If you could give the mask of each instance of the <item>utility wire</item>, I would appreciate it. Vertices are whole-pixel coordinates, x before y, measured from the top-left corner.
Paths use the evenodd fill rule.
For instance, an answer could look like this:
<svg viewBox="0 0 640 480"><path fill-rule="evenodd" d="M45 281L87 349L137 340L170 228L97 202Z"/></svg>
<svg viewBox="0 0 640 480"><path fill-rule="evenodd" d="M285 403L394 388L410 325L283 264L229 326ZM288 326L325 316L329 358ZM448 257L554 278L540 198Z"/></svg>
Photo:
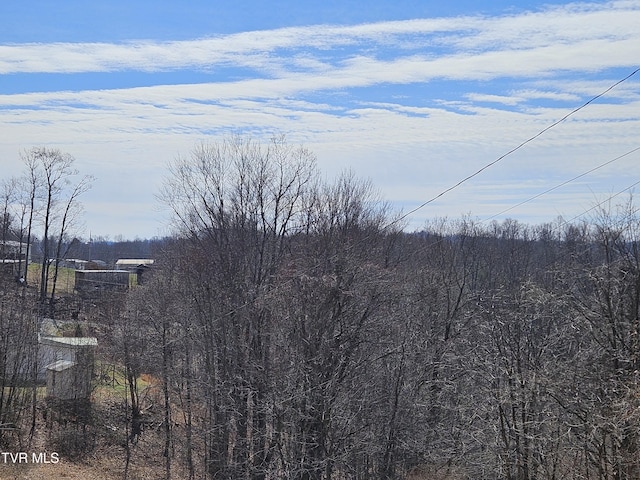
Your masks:
<svg viewBox="0 0 640 480"><path fill-rule="evenodd" d="M585 172L546 190L534 196L485 219L482 221L489 221L513 209L523 205L566 185L593 172L610 164L640 150L640 146L633 149L617 157L599 165Z"/></svg>
<svg viewBox="0 0 640 480"><path fill-rule="evenodd" d="M551 124L533 136L529 138L488 164L449 187L433 197L394 220L389 226L399 222L433 202L439 198L450 192L499 162L508 156L514 153L542 135L589 105L606 94L613 89L639 72L640 68L638 68L632 72L583 104L568 113L560 119Z"/></svg>
<svg viewBox="0 0 640 480"><path fill-rule="evenodd" d="M636 181L636 182L622 190L608 197L585 211L575 216L569 220L565 221L563 220L562 225L569 225L578 218L585 215L590 212L598 208L609 201L625 192L630 191L636 186L640 185L640 180Z"/></svg>
<svg viewBox="0 0 640 480"><path fill-rule="evenodd" d="M562 227L570 226L577 219L583 216L609 202L614 198L625 192L630 191L636 186L640 185L640 179L631 185L599 202L595 205L581 213L568 220L561 219L556 226L551 228L552 233L555 230L559 236L560 235ZM547 268L551 265L571 255L570 251L557 256L556 256L548 261L543 265L543 268Z"/></svg>

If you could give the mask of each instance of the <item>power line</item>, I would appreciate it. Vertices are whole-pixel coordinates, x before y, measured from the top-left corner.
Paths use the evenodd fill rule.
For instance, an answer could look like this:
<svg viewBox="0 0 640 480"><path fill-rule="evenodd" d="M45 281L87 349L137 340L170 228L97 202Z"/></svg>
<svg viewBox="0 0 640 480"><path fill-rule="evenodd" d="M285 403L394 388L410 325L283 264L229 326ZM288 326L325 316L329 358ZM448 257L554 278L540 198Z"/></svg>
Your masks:
<svg viewBox="0 0 640 480"><path fill-rule="evenodd" d="M568 225L575 220L580 217L598 208L609 201L625 192L630 191L636 186L640 185L640 179L631 185L620 191L608 197L585 211L567 221L562 220L564 225Z"/></svg>
<svg viewBox="0 0 640 480"><path fill-rule="evenodd" d="M557 226L552 227L551 231L555 230L559 234L562 227L571 225L575 220L604 205L625 192L630 191L636 186L640 185L640 179L629 186L616 193L611 195L579 214L567 220L560 218ZM441 234L439 239L433 242L413 250L409 254L409 256L414 256L447 241L447 235ZM555 258L547 263L545 267L556 261L563 256ZM632 151L625 154L619 157L620 158L640 149L640 146ZM606 163L610 163L617 159L614 159ZM433 232L438 236L440 232ZM590 172L586 172L584 175Z"/></svg>
<svg viewBox="0 0 640 480"><path fill-rule="evenodd" d="M513 209L523 205L566 185L614 162L640 150L640 146L633 149L615 158L601 164L583 173L561 183L525 200L502 211L483 220L484 221L489 221Z"/></svg>
<svg viewBox="0 0 640 480"><path fill-rule="evenodd" d="M609 196L583 212L568 220L560 219L557 226L551 228L551 231L556 230L558 235L562 232L559 230L563 227L571 226L575 220L583 216L609 202L614 198L625 192L630 191L636 186L640 185L640 179L629 186L614 194ZM570 252L565 252L565 253L555 257L545 263L542 267L546 268L571 254Z"/></svg>
<svg viewBox="0 0 640 480"><path fill-rule="evenodd" d="M613 89L639 72L640 68L638 68L625 77L610 86L602 92L593 97L583 104L568 113L560 119L549 125L533 136L529 138L499 157L468 176L459 181L423 203L404 214L392 222L389 226L399 222L433 202L439 198L450 192L499 162L508 156L514 153L542 135L589 105L606 94Z"/></svg>

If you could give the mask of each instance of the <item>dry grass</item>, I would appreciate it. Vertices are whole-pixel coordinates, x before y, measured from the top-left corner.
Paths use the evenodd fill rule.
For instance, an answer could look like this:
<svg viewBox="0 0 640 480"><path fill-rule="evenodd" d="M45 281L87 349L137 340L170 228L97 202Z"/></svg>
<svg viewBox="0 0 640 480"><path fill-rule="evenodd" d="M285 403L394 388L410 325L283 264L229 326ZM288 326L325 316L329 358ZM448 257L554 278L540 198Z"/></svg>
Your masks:
<svg viewBox="0 0 640 480"><path fill-rule="evenodd" d="M56 284L56 292L59 294L72 294L75 286L75 270L70 268L60 267L58 273L58 278ZM42 265L37 263L33 263L29 265L27 279L28 285L40 285L40 280ZM49 292L51 291L52 285L54 267L51 267L49 273Z"/></svg>
<svg viewBox="0 0 640 480"><path fill-rule="evenodd" d="M81 480L103 480L122 479L122 460L113 458L110 462L107 458L103 458L93 464L80 464L61 459L59 463L55 464L25 465L5 465L0 462L0 479L5 480L49 480L58 479ZM153 479L159 477L149 476L145 478Z"/></svg>
<svg viewBox="0 0 640 480"><path fill-rule="evenodd" d="M454 468L453 469L444 465L439 466L431 465L423 465L423 466L414 468L407 476L407 480L460 480L465 477Z"/></svg>
<svg viewBox="0 0 640 480"><path fill-rule="evenodd" d="M54 407L43 399L39 402L38 426L32 447L2 448L0 452L26 452L30 463L12 464L9 456L7 464L0 454L0 480L108 480L124 478L128 430L127 397L124 377L120 367L104 366L115 377L96 386L92 396L91 411L86 428L82 427L77 411ZM153 426L144 431L135 445L130 445L131 455L127 480L153 480L164 477L163 432L160 427L161 414L154 409L147 412ZM158 394L157 379L150 375L143 375L138 380L138 387L145 405L154 403L150 397ZM32 452L37 455L42 452L55 453L60 457L57 463L38 464L32 463ZM184 478L186 475L178 460L173 460L172 478Z"/></svg>
<svg viewBox="0 0 640 480"><path fill-rule="evenodd" d="M0 462L0 480L56 480L60 479L77 480L122 480L124 476L124 456L122 452L115 452L111 455L106 451L102 455L87 459L79 463L62 458L57 464L24 465L5 465ZM142 461L134 459L131 464L127 476L128 480L155 480L159 478L164 478L164 468L160 458L155 462ZM184 472L172 468L172 478L183 478Z"/></svg>
<svg viewBox="0 0 640 480"><path fill-rule="evenodd" d="M59 479L80 480L101 480L124 479L126 456L127 429L124 402L113 399L109 402L95 402L94 418L84 434L82 428L62 422L53 422L53 428L46 429L43 424L38 430L33 447L26 447L22 449L12 449L14 454L19 451L25 451L31 463L32 453L48 452L51 460L51 452L57 452L59 459L58 463L36 464L5 464L0 456L0 480L55 480ZM153 480L164 477L163 439L161 430L154 428L143 432L137 444L131 446L131 457L127 476L127 480ZM184 478L185 473L177 460L172 467L172 478Z"/></svg>

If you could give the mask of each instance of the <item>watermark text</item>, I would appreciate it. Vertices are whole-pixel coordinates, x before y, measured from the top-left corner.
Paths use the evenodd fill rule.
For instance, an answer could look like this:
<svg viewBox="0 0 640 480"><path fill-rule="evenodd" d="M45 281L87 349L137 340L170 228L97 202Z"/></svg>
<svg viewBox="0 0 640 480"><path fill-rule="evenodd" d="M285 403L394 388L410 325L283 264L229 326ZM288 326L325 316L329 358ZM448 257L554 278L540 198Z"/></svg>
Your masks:
<svg viewBox="0 0 640 480"><path fill-rule="evenodd" d="M57 464L60 460L59 454L56 452L4 452L0 451L0 464Z"/></svg>

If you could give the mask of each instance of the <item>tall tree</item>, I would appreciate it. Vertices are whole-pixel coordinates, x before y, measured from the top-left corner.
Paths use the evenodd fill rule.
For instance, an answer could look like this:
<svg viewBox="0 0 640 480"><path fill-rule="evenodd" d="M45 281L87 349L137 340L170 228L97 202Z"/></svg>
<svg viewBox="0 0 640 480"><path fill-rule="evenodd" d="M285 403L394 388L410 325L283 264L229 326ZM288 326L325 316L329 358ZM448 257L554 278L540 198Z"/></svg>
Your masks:
<svg viewBox="0 0 640 480"><path fill-rule="evenodd" d="M207 365L209 416L212 426L208 440L211 471L222 478L264 478L273 449L266 433L270 421L268 404L271 372L271 356L270 335L273 319L262 298L273 286L274 276L285 252L288 238L302 227L300 212L305 192L316 176L314 156L303 147L290 147L281 136L264 146L250 139L232 138L219 143L198 146L189 158L178 158L173 164L162 197L172 209L181 235L190 242L189 252L198 264L192 276L195 306L204 343L204 360Z"/></svg>
<svg viewBox="0 0 640 480"><path fill-rule="evenodd" d="M579 406L575 404L572 411L582 426L587 450L587 458L598 478L627 480L640 476L638 416L633 413L640 407L638 373L640 366L640 250L640 234L637 210L631 197L626 204L601 209L590 230L590 241L586 246L589 255L582 258L590 259L591 265L567 280L566 285L574 293L573 304L584 331L588 332L589 350L584 352L583 361L586 367L581 373L583 388L576 388L575 395L583 400Z"/></svg>
<svg viewBox="0 0 640 480"><path fill-rule="evenodd" d="M67 196L62 201L64 202L62 206L61 216L57 225L58 229L54 246L54 269L53 273L49 306L50 316L55 316L55 296L60 264L62 257L67 255L69 248L73 242L67 242L67 247L63 252L63 246L70 232L78 221L81 210L81 206L78 202L78 197L90 189L94 177L88 175L81 178L78 183L71 187Z"/></svg>
<svg viewBox="0 0 640 480"><path fill-rule="evenodd" d="M35 147L22 153L22 158L27 168L26 182L29 187L29 216L27 224L27 244L29 245L32 236L34 216L37 212L42 224L42 256L39 291L41 307L40 316L54 313L47 310L47 302L52 254L59 255L62 243L73 218L79 196L91 187L92 177L86 176L69 188L74 177L78 176L78 171L73 168L74 158L70 155L57 150L44 147ZM55 270L57 274L59 258L54 258ZM53 294L49 303L53 306ZM54 285L58 276L54 275ZM57 224L58 231L54 232Z"/></svg>

